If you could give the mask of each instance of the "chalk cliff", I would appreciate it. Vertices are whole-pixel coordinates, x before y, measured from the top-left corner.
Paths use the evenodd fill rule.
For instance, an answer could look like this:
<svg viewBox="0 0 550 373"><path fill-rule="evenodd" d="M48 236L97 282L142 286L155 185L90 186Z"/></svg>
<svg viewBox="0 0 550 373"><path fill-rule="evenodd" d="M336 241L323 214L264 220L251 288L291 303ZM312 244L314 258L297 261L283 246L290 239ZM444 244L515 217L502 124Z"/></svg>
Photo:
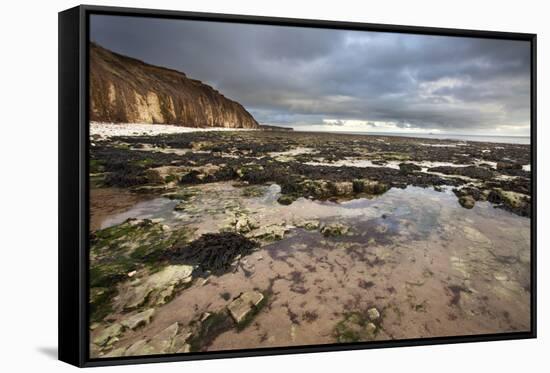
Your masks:
<svg viewBox="0 0 550 373"><path fill-rule="evenodd" d="M138 123L171 124L192 127L260 128L258 123L242 105L225 97L211 86L188 77L182 72L148 64L138 60L112 52L92 42L90 48L90 92L91 108L90 121L122 123Z"/></svg>

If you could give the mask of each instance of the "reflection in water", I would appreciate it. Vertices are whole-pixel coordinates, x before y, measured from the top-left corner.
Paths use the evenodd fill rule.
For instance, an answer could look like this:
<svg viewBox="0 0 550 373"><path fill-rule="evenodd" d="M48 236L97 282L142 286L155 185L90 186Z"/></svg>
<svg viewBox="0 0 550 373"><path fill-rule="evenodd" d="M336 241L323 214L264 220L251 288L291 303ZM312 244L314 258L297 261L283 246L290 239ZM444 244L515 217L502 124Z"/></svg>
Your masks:
<svg viewBox="0 0 550 373"><path fill-rule="evenodd" d="M156 198L151 200L138 203L130 209L107 218L101 222L101 229L107 228L121 223L130 218L149 219L172 219L173 211L177 201L170 200L166 198Z"/></svg>
<svg viewBox="0 0 550 373"><path fill-rule="evenodd" d="M529 329L530 269L530 220L493 207L488 202L479 202L470 210L461 208L450 190L439 192L426 188L392 189L380 196L338 201L317 201L301 198L288 206L277 204L281 189L278 185L262 186L256 196L243 196L244 188L225 183L213 183L187 188L193 195L178 212L173 209L180 202L161 197L139 203L130 209L105 219L102 228L117 224L131 217L160 219L168 226L186 225L196 229L195 235L223 230L233 221L244 216L257 227L281 226L285 233L283 240L264 243L257 252L244 259L237 271L211 278L208 283L194 284L158 310L152 323L143 332L175 322L185 324L201 313L223 308L226 303L220 293L235 297L244 291L260 289L271 292L269 307L256 316L253 326L240 331L230 330L219 335L209 346L209 350L334 343L334 330L351 313L362 313L375 306L384 317L372 339L376 340L494 333ZM321 227L337 223L349 228L346 234L331 236L322 234ZM303 228L312 220L314 229Z"/></svg>

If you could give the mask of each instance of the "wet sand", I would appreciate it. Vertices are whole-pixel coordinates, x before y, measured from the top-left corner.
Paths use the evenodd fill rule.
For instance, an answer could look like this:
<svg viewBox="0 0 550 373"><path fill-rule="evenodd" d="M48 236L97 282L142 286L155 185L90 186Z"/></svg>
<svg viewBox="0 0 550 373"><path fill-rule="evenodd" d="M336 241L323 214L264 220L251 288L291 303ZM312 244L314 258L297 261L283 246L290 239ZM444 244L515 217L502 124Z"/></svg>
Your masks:
<svg viewBox="0 0 550 373"><path fill-rule="evenodd" d="M137 203L149 199L146 195L137 194L121 188L92 188L90 191L90 229L93 231L103 228L102 222L112 216L127 210L134 206Z"/></svg>

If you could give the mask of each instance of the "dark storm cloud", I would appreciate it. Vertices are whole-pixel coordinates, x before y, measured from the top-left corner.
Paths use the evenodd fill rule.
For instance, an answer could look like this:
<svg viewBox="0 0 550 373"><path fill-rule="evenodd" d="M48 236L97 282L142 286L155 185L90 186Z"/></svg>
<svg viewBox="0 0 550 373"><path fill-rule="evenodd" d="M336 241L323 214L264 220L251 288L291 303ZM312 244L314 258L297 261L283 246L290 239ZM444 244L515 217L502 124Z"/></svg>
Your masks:
<svg viewBox="0 0 550 373"><path fill-rule="evenodd" d="M92 16L91 38L108 49L153 63L183 71L189 76L209 83L228 97L240 102L261 122L272 124L306 124L318 125L330 120L330 126L345 127L348 121L362 122L367 130L388 123L400 128L439 129L449 132L458 131L489 132L498 129L512 133L529 131L530 58L528 42L345 31L142 18L103 16Z"/></svg>

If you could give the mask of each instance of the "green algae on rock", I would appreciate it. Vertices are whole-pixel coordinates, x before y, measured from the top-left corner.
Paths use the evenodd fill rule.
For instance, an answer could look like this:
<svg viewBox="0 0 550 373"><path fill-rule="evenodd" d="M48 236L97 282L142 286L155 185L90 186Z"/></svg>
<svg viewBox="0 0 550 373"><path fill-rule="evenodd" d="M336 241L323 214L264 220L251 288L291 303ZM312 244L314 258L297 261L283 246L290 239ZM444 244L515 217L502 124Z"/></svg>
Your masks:
<svg viewBox="0 0 550 373"><path fill-rule="evenodd" d="M134 330L144 326L150 323L153 317L155 310L151 308L144 311L138 313L122 321L121 324L125 327L129 329Z"/></svg>
<svg viewBox="0 0 550 373"><path fill-rule="evenodd" d="M345 314L343 319L337 323L333 331L335 339L339 343L349 343L373 340L378 330L378 329L375 323L370 321L369 317L361 312L351 312L346 314Z"/></svg>
<svg viewBox="0 0 550 373"><path fill-rule="evenodd" d="M321 227L320 232L326 237L333 237L340 236L348 234L350 230L349 226L339 223L335 223L327 225Z"/></svg>
<svg viewBox="0 0 550 373"><path fill-rule="evenodd" d="M175 230L168 229L160 223L147 220L129 219L122 223L102 230L96 231L91 234L90 262L90 300L91 318L95 321L100 321L112 310L112 299L118 292L116 285L131 278L130 274L140 270L154 271L163 266L162 261L162 256L175 245L187 241L190 233L186 228Z"/></svg>
<svg viewBox="0 0 550 373"><path fill-rule="evenodd" d="M123 310L127 311L137 309L146 305L157 306L167 303L174 295L177 291L192 281L193 266L187 265L167 265L158 271L142 279L137 279L131 282L124 289L125 291L118 296L115 302Z"/></svg>
<svg viewBox="0 0 550 373"><path fill-rule="evenodd" d="M102 276L90 292L97 322L91 325L91 354L95 357L127 356L316 344L459 335L471 329L488 334L529 328L529 219L521 215L530 209L530 168L496 167L496 159L507 153L513 163L526 165L529 161L523 146L470 143L466 147L449 141L434 141L373 136L247 132L218 132L115 138L97 142L92 150L97 169L108 182L120 182L128 193L148 193L131 205L115 209L103 225L123 222L112 229L93 234L94 243L103 242L93 252L95 262L105 256L105 271L116 276ZM246 300L248 292L264 295L258 305ZM139 229L124 223L127 217L136 217ZM179 234L183 237L177 243L170 237ZM118 261L110 256L122 252ZM116 263L120 270L110 271Z"/></svg>

